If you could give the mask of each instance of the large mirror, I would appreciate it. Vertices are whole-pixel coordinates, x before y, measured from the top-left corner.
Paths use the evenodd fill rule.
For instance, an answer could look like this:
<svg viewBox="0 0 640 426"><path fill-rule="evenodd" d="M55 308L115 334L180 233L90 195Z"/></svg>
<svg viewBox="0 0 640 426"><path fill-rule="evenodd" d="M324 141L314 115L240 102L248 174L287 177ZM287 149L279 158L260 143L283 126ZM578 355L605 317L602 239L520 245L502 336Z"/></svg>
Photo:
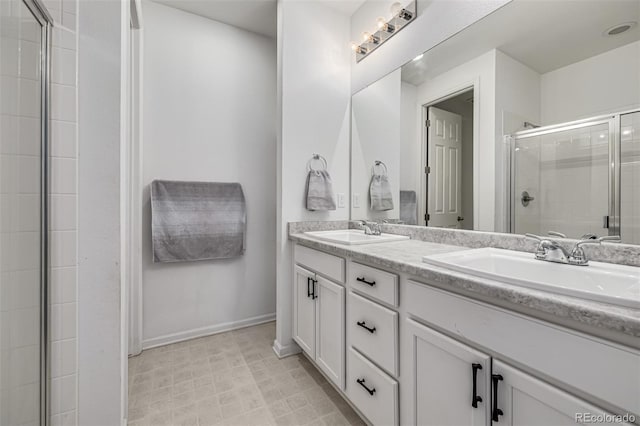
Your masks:
<svg viewBox="0 0 640 426"><path fill-rule="evenodd" d="M640 244L640 26L640 0L563 0L545 1L515 0L352 96L351 218L474 230L543 234L555 230L575 239L585 235L620 235L624 242Z"/></svg>

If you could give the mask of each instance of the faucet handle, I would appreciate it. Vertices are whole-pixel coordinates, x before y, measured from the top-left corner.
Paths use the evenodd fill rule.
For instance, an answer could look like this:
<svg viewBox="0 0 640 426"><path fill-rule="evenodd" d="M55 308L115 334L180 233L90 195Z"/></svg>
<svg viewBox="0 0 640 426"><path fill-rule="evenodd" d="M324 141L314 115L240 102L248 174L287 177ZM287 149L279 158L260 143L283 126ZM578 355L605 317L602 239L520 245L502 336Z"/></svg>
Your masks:
<svg viewBox="0 0 640 426"><path fill-rule="evenodd" d="M530 239L534 239L538 241L542 241L546 238L530 233L526 233L525 236L525 237Z"/></svg>
<svg viewBox="0 0 640 426"><path fill-rule="evenodd" d="M556 231L548 231L548 235L563 238L567 238L567 235Z"/></svg>
<svg viewBox="0 0 640 426"><path fill-rule="evenodd" d="M606 242L610 241L612 242L616 241L616 242L621 240L620 236L605 236L597 238L593 238L589 235L587 233L587 238L582 239L576 243L576 248L586 244L601 244L602 242Z"/></svg>
<svg viewBox="0 0 640 426"><path fill-rule="evenodd" d="M569 260L571 264L584 266L588 265L588 260L582 248L583 245L590 244L600 244L607 241L620 241L620 236L605 236L593 239L588 236L590 238L583 239L577 242L574 247L571 253Z"/></svg>

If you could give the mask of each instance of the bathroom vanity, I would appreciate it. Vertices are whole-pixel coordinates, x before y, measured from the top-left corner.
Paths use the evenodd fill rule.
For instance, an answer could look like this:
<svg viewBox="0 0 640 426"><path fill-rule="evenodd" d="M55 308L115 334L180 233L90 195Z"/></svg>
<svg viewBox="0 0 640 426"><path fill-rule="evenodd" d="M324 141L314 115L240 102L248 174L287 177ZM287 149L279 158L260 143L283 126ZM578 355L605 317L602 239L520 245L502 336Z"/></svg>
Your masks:
<svg viewBox="0 0 640 426"><path fill-rule="evenodd" d="M621 415L617 423L637 423L640 413L640 310L552 293L473 276L422 262L422 256L468 250L464 247L416 240L350 245L331 242L291 228L290 239L295 242L293 255L295 267L293 340L369 423L376 425L449 425L524 424L567 425L589 421L588 416L600 416L600 423L613 424L617 421L612 415Z"/></svg>

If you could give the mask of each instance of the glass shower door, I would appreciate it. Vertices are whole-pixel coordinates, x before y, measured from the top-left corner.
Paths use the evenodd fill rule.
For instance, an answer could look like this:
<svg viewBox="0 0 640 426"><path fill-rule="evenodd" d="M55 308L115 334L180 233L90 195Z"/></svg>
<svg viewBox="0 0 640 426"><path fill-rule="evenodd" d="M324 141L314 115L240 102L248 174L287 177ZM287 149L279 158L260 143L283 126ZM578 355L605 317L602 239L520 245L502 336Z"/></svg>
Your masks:
<svg viewBox="0 0 640 426"><path fill-rule="evenodd" d="M601 236L609 234L609 219L611 215L611 172L609 160L614 136L612 119L591 122L569 125L564 127L526 131L514 136L512 158L512 232L520 234L531 233L545 236L549 230L561 232L573 239L589 233Z"/></svg>
<svg viewBox="0 0 640 426"><path fill-rule="evenodd" d="M640 244L640 111L621 115L620 148L621 153L620 157L620 189L621 197L620 224L621 238L623 242L631 244Z"/></svg>
<svg viewBox="0 0 640 426"><path fill-rule="evenodd" d="M46 194L42 170L46 164L46 152L43 119L46 115L43 49L47 36L42 23L33 13L34 3L20 0L0 0L0 425L36 425L41 423L43 394L45 335L43 327L46 297L42 290L46 288L46 231L44 198Z"/></svg>

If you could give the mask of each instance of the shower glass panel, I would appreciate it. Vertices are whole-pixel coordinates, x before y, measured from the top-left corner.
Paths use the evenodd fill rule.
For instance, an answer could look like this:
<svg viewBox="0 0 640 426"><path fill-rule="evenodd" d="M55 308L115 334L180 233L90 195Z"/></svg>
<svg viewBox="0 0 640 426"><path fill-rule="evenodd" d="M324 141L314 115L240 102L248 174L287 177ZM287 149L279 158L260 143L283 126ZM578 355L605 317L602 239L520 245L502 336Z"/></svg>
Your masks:
<svg viewBox="0 0 640 426"><path fill-rule="evenodd" d="M621 175L620 180L621 204L620 215L621 237L623 242L634 244L640 244L640 111L621 115L620 148L621 152L620 165Z"/></svg>
<svg viewBox="0 0 640 426"><path fill-rule="evenodd" d="M512 231L519 234L530 233L546 235L548 231L564 232L569 238L578 238L585 234L590 233L600 236L609 234L607 219L611 213L609 158L613 136L613 120L601 120L588 123L575 124L551 129L524 132L513 137L512 164Z"/></svg>
<svg viewBox="0 0 640 426"><path fill-rule="evenodd" d="M44 326L46 309L46 231L45 174L46 166L46 128L43 124L46 117L46 75L43 71L46 55L47 25L34 1L0 0L0 425L42 425L45 410L40 407L46 393L43 380L45 376L46 334Z"/></svg>

